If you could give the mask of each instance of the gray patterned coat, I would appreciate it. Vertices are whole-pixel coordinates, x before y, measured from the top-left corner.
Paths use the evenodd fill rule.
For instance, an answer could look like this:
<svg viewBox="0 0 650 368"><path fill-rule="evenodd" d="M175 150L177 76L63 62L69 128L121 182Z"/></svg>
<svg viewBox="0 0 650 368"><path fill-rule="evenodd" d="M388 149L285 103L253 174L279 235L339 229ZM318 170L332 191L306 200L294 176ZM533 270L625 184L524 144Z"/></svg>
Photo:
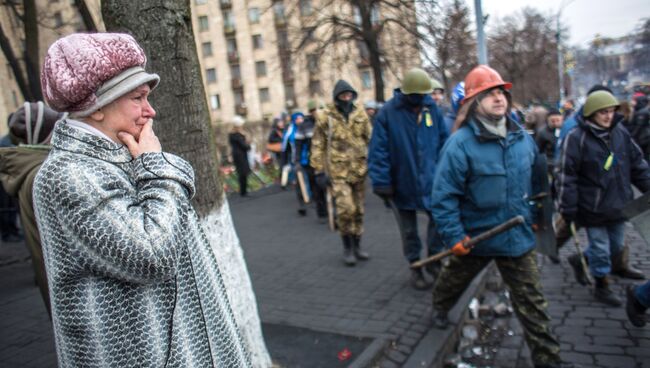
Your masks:
<svg viewBox="0 0 650 368"><path fill-rule="evenodd" d="M127 148L58 122L52 140L52 151L39 172L34 185L34 201L42 239L52 303L53 320L59 367L250 367L250 357L237 328L216 261L190 202L195 190L193 169L186 161L169 153L146 153L133 160Z"/></svg>

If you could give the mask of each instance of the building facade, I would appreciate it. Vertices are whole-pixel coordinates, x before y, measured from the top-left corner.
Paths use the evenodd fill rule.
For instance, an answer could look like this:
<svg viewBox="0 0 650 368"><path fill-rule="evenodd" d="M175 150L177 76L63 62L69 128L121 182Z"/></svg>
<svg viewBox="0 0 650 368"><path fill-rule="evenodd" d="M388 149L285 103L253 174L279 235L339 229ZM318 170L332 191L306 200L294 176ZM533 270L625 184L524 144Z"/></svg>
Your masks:
<svg viewBox="0 0 650 368"><path fill-rule="evenodd" d="M323 0L191 0L192 20L207 100L213 125L229 123L235 114L243 115L250 121L267 121L285 111L306 110L307 101L314 98L321 103L331 102L331 90L338 79L345 79L357 89L361 103L375 98L375 84L367 50L362 43L351 41L318 55L310 51L310 44L298 49L297 45L307 33L316 40L324 33L314 25L321 21ZM399 86L399 78L408 68L420 65L419 51L413 42L407 42L405 32L382 32L381 47L385 51L383 68L384 92L386 99L391 97L393 88ZM53 41L62 35L85 30L74 1L36 0L41 17L50 23L40 33L40 47L42 56ZM0 69L0 77L5 87L0 94L0 118L6 116L22 104L23 99L4 54L0 58L7 67ZM0 17L4 31L12 41L15 50L19 52L24 41L22 26L8 8L0 6ZM360 22L358 10L350 6L348 1L329 2L327 10L340 16L350 22ZM100 30L103 29L99 0L86 0ZM383 16L382 9L373 9L373 22L380 22Z"/></svg>

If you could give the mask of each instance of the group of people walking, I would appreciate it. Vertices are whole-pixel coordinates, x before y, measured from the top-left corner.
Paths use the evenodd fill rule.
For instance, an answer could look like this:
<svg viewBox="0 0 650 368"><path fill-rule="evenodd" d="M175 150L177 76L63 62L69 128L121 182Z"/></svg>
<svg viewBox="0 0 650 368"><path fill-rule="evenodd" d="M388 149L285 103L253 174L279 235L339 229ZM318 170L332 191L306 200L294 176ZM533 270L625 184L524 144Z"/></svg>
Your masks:
<svg viewBox="0 0 650 368"><path fill-rule="evenodd" d="M447 314L472 280L493 259L510 291L516 313L523 326L536 368L564 366L559 357L559 344L550 331L550 320L541 285L535 249L537 244L535 233L546 220L537 202L552 195L557 207L557 245L566 243L569 225L586 228L589 244L584 256L595 281L594 298L615 307L623 304L612 290L608 274L615 270L620 277L643 279L644 275L629 265L629 250L624 244L624 218L621 209L634 198L632 184L641 192L650 192L650 172L647 155L637 142L650 132L646 113L623 125L615 111L620 102L605 88L597 87L589 93L583 107L564 116L559 110L549 110L543 127L531 134L522 127L516 114L512 113L511 83L504 81L496 70L479 65L466 76L457 108L444 114L440 105L441 86L420 69L412 69L403 76L402 85L381 108L366 104L372 115L372 120L355 104L356 92L344 81L338 81L333 94L334 103L317 115L309 163L317 176L325 176L319 181L334 188L338 228L343 240L343 259L346 265L355 265L355 254L362 231L363 186L367 170L374 191L393 211L400 230L404 256L411 269L411 282L414 289L425 290L433 286L433 324L444 329L448 324ZM417 212L428 215L426 247L429 256L451 247L453 255L448 262L432 262L421 268L412 266L424 256L417 228ZM646 285L629 289L626 309L633 324L641 326L649 303ZM524 216L525 223L470 247L466 246L472 238L518 215ZM573 255L568 262L575 269L584 270ZM638 96L638 105L644 107L645 96Z"/></svg>
<svg viewBox="0 0 650 368"><path fill-rule="evenodd" d="M629 266L625 253L623 206L634 198L633 185L643 192L650 192L647 141L637 142L649 136L645 95L637 98L640 119L622 124L616 109L620 102L606 89L593 90L571 118L575 122L570 130L559 111L549 111L546 126L533 138L511 114L511 86L494 69L481 64L467 74L456 110L441 107L443 87L417 67L404 74L401 85L383 106L358 104L358 93L347 81L337 81L330 101L322 110L311 100L307 115L295 112L286 125L276 122L269 140L279 159L304 179L304 187L297 189L299 215L307 214L307 203L313 199L319 219L328 217L326 198L331 195L336 228L341 238L344 264L352 266L371 257L362 247L365 188L368 176L373 190L393 212L400 229L404 257L411 273L411 285L418 290L433 289L433 326L447 328L447 315L474 277L493 260L507 285L536 368L566 367L559 357L560 347L552 332L537 265L535 233L545 218L534 201L545 196L551 174L560 222L585 228L589 242L585 256L595 287L595 299L616 307L623 303L612 290L609 275L617 264L621 276L639 279L645 276ZM49 146L21 152L22 168L2 178L14 178L12 190L35 213L23 221L39 231L31 235L37 278L53 320L60 367L129 366L165 367L251 366L250 354L234 319L217 262L190 202L195 190L193 169L184 159L163 151L152 126L156 113L147 100L161 78L146 71L146 54L132 37L124 34L73 34L55 42L46 55L41 79L46 100L54 110L28 104L13 118L12 133L23 143ZM240 179L241 195L246 195L250 141L243 132L244 119L237 117L229 139ZM649 283L628 290L626 310L634 326L645 325L645 310L650 306ZM417 226L417 213L427 215L426 256L451 248L452 256L445 262L431 262L423 269L415 265L424 256ZM519 215L524 223L474 245L471 239ZM575 258L569 258L577 276L586 277Z"/></svg>

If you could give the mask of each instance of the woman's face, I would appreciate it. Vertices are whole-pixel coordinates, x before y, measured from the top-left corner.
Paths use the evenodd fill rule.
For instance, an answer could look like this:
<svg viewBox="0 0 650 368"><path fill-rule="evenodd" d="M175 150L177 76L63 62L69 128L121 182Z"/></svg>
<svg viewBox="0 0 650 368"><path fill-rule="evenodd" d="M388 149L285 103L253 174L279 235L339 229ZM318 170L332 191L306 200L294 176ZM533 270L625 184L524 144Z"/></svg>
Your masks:
<svg viewBox="0 0 650 368"><path fill-rule="evenodd" d="M149 119L153 119L157 115L155 111L149 103L148 96L150 92L149 84L145 84L128 93L101 109L104 115L104 118L101 124L101 129L111 138L118 142L117 133L122 131L131 134L138 141L139 135L143 127Z"/></svg>

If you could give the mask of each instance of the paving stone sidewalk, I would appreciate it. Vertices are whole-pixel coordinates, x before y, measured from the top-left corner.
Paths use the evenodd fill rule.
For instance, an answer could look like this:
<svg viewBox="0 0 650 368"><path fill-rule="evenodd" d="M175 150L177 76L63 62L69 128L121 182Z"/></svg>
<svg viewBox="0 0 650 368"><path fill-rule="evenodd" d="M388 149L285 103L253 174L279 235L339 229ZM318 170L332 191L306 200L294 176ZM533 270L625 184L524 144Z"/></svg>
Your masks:
<svg viewBox="0 0 650 368"><path fill-rule="evenodd" d="M633 327L628 321L623 307L618 308L606 306L594 300L592 288L583 286L576 282L571 268L565 259L576 251L572 239L561 251L561 265L552 264L546 257L541 260L542 280L545 294L549 303L549 311L552 321L553 330L561 345L561 356L565 361L580 364L586 368L650 368L650 329ZM498 352L495 366L506 368L526 368L531 367L529 351L523 340L523 331L513 315L509 322L514 335L504 338ZM650 277L650 249L629 224L626 230L628 243L631 248L630 263ZM625 287L635 282L612 276L612 289L625 301ZM578 234L583 247L587 245L586 232L582 231Z"/></svg>
<svg viewBox="0 0 650 368"><path fill-rule="evenodd" d="M233 197L230 201L233 217L242 245L257 298L262 322L276 326L289 326L368 339L382 343L385 348L371 366L388 368L404 366L418 352L429 349L429 340L422 338L430 335L431 293L412 290L408 283L409 271L402 255L398 231L392 213L374 196L367 194L365 223L366 227L362 242L373 258L354 267L345 267L342 262L340 237L318 222L311 207L307 217L298 216L295 192L277 190L243 199ZM593 301L589 290L576 284L564 257L573 250L572 245L563 250L563 262L560 266L543 261L543 284L548 298L555 331L561 341L565 359L592 367L650 367L650 330L633 328L625 319L624 310L603 307ZM54 367L56 363L51 327L33 280L30 263L22 261L0 267L0 367ZM510 321L515 335L505 339L500 349L501 367L529 367L529 360L517 320ZM630 232L634 264L650 275L650 253L635 233ZM616 280L614 287L623 295L622 287L628 281ZM4 252L10 246L19 253L22 245L1 245ZM327 353L334 358L339 351L338 347ZM356 352L348 360L352 364L358 356Z"/></svg>

